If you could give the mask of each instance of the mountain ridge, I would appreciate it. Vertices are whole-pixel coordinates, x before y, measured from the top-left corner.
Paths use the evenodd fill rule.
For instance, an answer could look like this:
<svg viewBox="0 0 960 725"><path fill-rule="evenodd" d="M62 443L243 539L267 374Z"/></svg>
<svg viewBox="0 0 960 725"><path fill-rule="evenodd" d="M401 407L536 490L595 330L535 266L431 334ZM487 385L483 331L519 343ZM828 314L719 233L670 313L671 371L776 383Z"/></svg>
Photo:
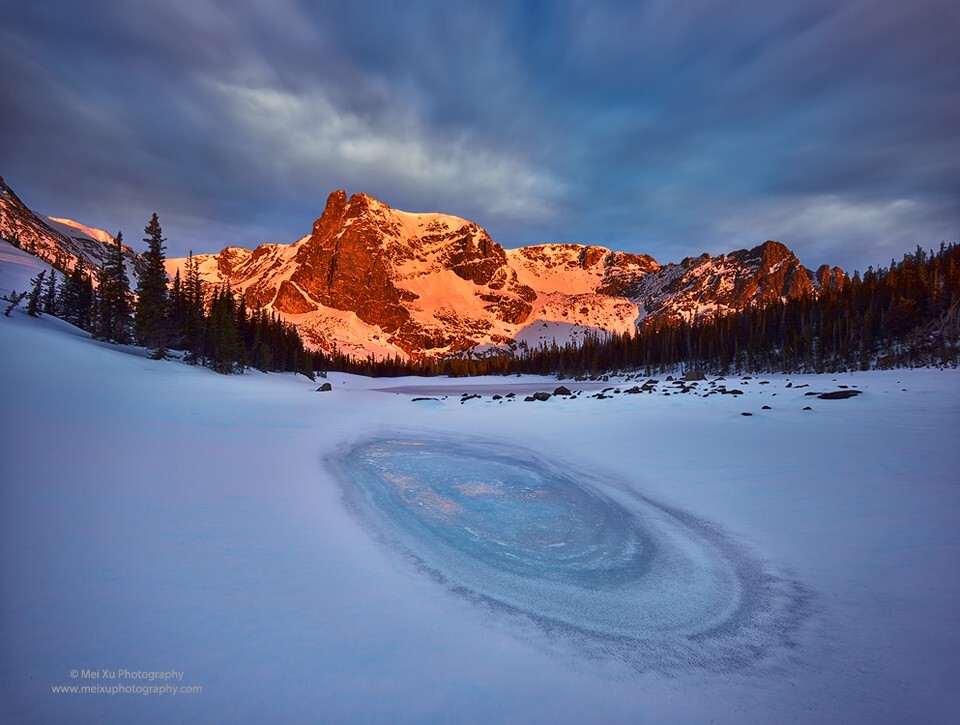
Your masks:
<svg viewBox="0 0 960 725"><path fill-rule="evenodd" d="M412 213L394 209L369 195L332 191L309 234L289 244L268 243L251 250L231 245L216 253L193 256L206 287L227 284L252 308L271 310L297 326L305 342L314 348L356 355L413 359L508 352L523 346L581 341L590 334L624 333L641 326L743 309L748 305L817 294L822 285L842 286L847 276L837 267L822 266L815 274L801 264L789 247L774 241L716 256L705 254L662 265L652 257L584 244L540 244L506 250L475 222L442 213ZM34 214L0 178L0 235L65 271L80 263L87 271L97 270L112 236L74 221ZM144 262L141 255L125 246L131 277L136 277ZM186 274L186 258L167 259L168 274Z"/></svg>

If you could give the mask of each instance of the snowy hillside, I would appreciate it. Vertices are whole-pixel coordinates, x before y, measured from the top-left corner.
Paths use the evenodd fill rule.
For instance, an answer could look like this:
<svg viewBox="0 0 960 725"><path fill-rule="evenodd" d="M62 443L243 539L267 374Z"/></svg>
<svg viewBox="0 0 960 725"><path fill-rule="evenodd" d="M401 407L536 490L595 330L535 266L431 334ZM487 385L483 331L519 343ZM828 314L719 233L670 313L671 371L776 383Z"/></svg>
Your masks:
<svg viewBox="0 0 960 725"><path fill-rule="evenodd" d="M33 320L19 311L0 321L0 379L4 388L0 464L0 670L0 721L9 722L637 722L948 722L960 708L956 679L960 646L960 549L957 542L960 399L959 371L905 370L826 376L769 376L679 385L667 379L568 383L574 395L524 402L532 391L552 392L559 381L544 378L378 379L332 374L330 393L299 376L255 373L230 377L102 344L50 316ZM0 264L0 287L17 286L41 264L5 246ZM807 393L862 390L847 400L825 400ZM130 688L70 693L70 686ZM651 391L628 394L639 383Z"/></svg>
<svg viewBox="0 0 960 725"><path fill-rule="evenodd" d="M96 271L104 262L110 245L115 244L115 238L103 230L92 228L72 220L38 215L25 205L0 176L0 237L48 263L63 272L72 271L77 264L96 280ZM129 279L136 280L143 265L142 257L128 246L123 245L126 271Z"/></svg>

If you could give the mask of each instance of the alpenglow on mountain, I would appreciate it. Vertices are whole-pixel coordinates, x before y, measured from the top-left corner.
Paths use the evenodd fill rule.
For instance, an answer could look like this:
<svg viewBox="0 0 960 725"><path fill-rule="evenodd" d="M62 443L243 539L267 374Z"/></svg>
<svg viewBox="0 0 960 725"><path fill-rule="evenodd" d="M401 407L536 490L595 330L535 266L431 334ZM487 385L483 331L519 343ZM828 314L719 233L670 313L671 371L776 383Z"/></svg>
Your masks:
<svg viewBox="0 0 960 725"><path fill-rule="evenodd" d="M706 254L663 266L650 257L579 244L546 244L506 250L475 223L445 214L400 212L367 195L333 192L310 234L291 244L264 244L253 250L230 246L215 254L195 255L202 279L208 286L227 284L251 307L274 311L297 326L308 346L358 355L395 356L418 359L535 346L543 342L576 340L591 332L622 332L661 321L743 309L747 305L816 294L823 285L841 285L846 277L840 269L823 266L814 275L785 245L770 240L754 248L714 257ZM0 235L65 270L78 262L91 269L99 264L104 241L83 225L34 215L5 185L0 187ZM185 275L186 258L167 260L167 273ZM139 256L131 252L131 271L136 272Z"/></svg>

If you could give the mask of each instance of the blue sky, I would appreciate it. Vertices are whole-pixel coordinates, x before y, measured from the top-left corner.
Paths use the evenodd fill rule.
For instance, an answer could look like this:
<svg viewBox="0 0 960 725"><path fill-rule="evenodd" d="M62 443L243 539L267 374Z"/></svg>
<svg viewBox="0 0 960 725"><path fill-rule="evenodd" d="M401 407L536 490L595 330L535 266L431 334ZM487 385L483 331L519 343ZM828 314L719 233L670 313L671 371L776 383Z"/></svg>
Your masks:
<svg viewBox="0 0 960 725"><path fill-rule="evenodd" d="M337 2L174 0L151 2L0 2L0 174L33 209L139 238L151 211L159 212L171 256L270 241L289 242L309 232L330 191L366 192L401 210L446 212L472 219L506 247L553 241L590 243L650 254L663 263L703 252L722 253L777 238L790 246L809 267L826 262L860 270L914 248L960 239L960 4L952 0L780 2L701 0L641 2Z"/></svg>

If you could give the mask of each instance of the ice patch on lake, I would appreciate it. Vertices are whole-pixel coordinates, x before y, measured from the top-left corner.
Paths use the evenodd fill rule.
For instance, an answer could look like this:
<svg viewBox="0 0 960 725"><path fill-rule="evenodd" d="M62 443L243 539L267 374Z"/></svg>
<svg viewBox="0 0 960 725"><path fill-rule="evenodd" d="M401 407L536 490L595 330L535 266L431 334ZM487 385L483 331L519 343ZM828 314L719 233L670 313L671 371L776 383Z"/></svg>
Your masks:
<svg viewBox="0 0 960 725"><path fill-rule="evenodd" d="M414 436L377 436L357 443L329 463L342 485L348 507L382 543L453 593L485 609L549 634L552 642L572 645L579 654L626 661L638 671L701 668L722 671L745 668L796 647L794 636L808 614L810 595L800 584L779 575L713 525L689 513L664 506L623 486L544 461L529 451L491 440Z"/></svg>

